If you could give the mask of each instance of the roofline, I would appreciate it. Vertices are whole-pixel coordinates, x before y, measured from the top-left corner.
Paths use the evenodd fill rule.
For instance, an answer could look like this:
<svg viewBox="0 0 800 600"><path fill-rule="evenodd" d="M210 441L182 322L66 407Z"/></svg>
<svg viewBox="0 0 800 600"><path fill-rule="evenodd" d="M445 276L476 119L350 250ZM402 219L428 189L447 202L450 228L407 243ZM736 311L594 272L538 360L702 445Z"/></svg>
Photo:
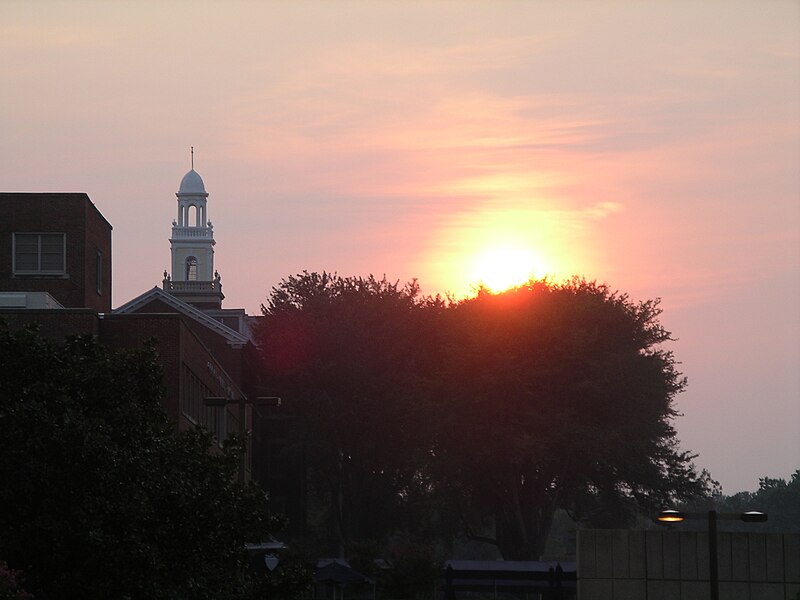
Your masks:
<svg viewBox="0 0 800 600"><path fill-rule="evenodd" d="M230 343L246 345L249 339L209 316L197 308L154 286L151 290L147 291L119 307L111 311L111 314L129 314L152 299L160 299L186 316L192 318L213 331L227 338Z"/></svg>
<svg viewBox="0 0 800 600"><path fill-rule="evenodd" d="M35 192L25 191L19 191L13 192L5 191L0 193L0 200L5 197L34 196L76 196L84 198L95 211L100 218L107 224L109 228L113 230L113 226L104 216L91 199L87 192L73 191L39 191Z"/></svg>
<svg viewBox="0 0 800 600"><path fill-rule="evenodd" d="M45 314L50 313L62 315L67 313L72 314L92 314L101 317L104 313L96 311L95 309L83 307L70 307L36 308L14 307L0 307L0 315L5 314Z"/></svg>
<svg viewBox="0 0 800 600"><path fill-rule="evenodd" d="M184 321L186 315L179 313L108 313L100 315L101 320L123 320L131 318L138 318L142 319L155 318L177 319L179 323L186 327L188 334L192 336L199 345L207 352L209 357L213 360L216 366L226 377L230 384L231 388L237 392L240 398L246 398L246 394L230 375L210 348L205 343Z"/></svg>

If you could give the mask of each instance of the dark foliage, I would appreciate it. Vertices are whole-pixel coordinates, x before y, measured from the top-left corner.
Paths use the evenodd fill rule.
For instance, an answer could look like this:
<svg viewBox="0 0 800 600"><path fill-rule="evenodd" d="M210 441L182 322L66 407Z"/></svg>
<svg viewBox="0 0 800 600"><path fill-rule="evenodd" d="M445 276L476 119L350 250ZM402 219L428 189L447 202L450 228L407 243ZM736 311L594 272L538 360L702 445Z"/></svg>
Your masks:
<svg viewBox="0 0 800 600"><path fill-rule="evenodd" d="M273 382L275 392L290 400L292 414L299 414L305 424L311 492L327 510L320 517L329 543L327 552L337 553L351 541L384 536L394 530L421 526L417 505L425 501L420 492L419 452L423 449L414 426L420 419L417 392L431 365L424 355L426 331L416 284L403 285L373 278L343 278L333 274L306 274L286 279L272 293L259 334L268 380Z"/></svg>
<svg viewBox="0 0 800 600"><path fill-rule="evenodd" d="M249 582L242 574L245 542L262 539L279 524L268 514L265 494L255 487L234 481L239 451L235 440L222 452L210 452L212 437L201 429L178 434L161 409L162 377L152 348L137 352L110 352L88 337L71 339L59 344L45 341L29 330L14 334L0 328L0 425L5 433L0 448L0 556L25 573L27 586L37 598L82 599L132 598L217 599L242 596Z"/></svg>
<svg viewBox="0 0 800 600"><path fill-rule="evenodd" d="M561 285L539 280L497 295L482 291L475 298L456 303L420 297L415 283L400 287L387 281L305 273L285 280L272 291L260 333L267 374L310 428L309 478L324 506L332 507L326 521L332 538L342 546L353 540L385 540L395 531L414 534L416 540L450 540L458 523L469 538L495 544L506 559L531 559L541 555L556 509L563 508L581 522L599 526L620 526L664 504L707 494L711 480L695 471L691 455L678 449L672 422L674 396L686 386L671 352L663 347L671 335L660 325L658 301L635 303L601 285L577 279Z"/></svg>
<svg viewBox="0 0 800 600"><path fill-rule="evenodd" d="M686 386L672 354L661 346L671 335L660 325L658 301L635 303L603 286L577 279L559 286L542 280L496 295L483 292L454 306L449 314L448 345L438 400L439 419L446 423L437 439L438 480L447 483L451 507L456 505L471 537L496 544L506 559L534 559L542 553L556 508L567 508L576 519L598 526L626 526L639 511L651 511L665 502L707 494L708 476L696 474L690 454L678 450L671 419L675 416L672 400ZM493 524L495 536L477 534L486 523Z"/></svg>
<svg viewBox="0 0 800 600"><path fill-rule="evenodd" d="M25 591L22 585L22 581L24 578L23 574L18 570L10 569L4 561L0 561L0 600L30 600L33 596Z"/></svg>
<svg viewBox="0 0 800 600"><path fill-rule="evenodd" d="M800 533L800 468L787 479L763 477L759 481L759 489L754 492L743 491L729 496L718 490L712 497L698 501L684 504L682 508L692 511L716 510L720 513L741 513L749 511L760 511L768 514L768 521L763 523L744 523L734 520L720 521L719 528L725 530L791 533ZM681 528L705 530L705 522L689 520L681 524Z"/></svg>
<svg viewBox="0 0 800 600"><path fill-rule="evenodd" d="M443 563L436 555L433 548L412 540L408 540L404 542L395 542L389 549L389 568L383 570L378 573L378 581L386 597L393 598L404 598L425 599L430 598L437 582L441 578Z"/></svg>

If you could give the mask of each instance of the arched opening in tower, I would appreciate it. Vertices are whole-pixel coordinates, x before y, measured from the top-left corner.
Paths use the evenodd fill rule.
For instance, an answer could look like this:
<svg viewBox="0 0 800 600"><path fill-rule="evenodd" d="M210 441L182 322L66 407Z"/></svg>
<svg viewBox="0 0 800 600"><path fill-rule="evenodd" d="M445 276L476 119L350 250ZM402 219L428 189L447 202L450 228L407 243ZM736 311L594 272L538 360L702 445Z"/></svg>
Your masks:
<svg viewBox="0 0 800 600"><path fill-rule="evenodd" d="M186 281L197 281L197 259L193 256L189 256L186 260Z"/></svg>

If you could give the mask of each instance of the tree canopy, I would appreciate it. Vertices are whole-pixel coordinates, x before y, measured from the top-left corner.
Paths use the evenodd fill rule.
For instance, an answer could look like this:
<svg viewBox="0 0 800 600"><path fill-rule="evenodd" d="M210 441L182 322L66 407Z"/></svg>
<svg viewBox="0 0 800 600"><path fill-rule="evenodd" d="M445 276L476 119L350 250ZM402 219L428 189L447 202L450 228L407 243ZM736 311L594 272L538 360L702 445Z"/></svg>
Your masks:
<svg viewBox="0 0 800 600"><path fill-rule="evenodd" d="M113 352L86 336L59 343L43 340L30 330L12 333L0 325L0 422L4 433L0 451L0 558L24 573L26 588L38 598L86 599L129 598L202 599L240 597L247 585L242 569L246 563L245 542L261 541L280 523L269 515L265 494L254 486L234 481L239 453L235 439L223 452L210 452L211 436L201 429L178 433L161 409L162 377L152 348L134 352Z"/></svg>
<svg viewBox="0 0 800 600"><path fill-rule="evenodd" d="M344 278L332 273L307 273L286 279L275 289L263 310L266 318L258 333L270 382L292 404L288 409L302 416L307 433L298 443L306 441L312 491L323 507L320 517L331 552L337 552L346 542L385 535L403 522L413 501L420 444L412 425L419 419L416 397L419 380L427 370L423 357L425 331L420 317L418 288L414 283L403 286L374 278Z"/></svg>
<svg viewBox="0 0 800 600"><path fill-rule="evenodd" d="M560 285L538 280L500 294L480 293L451 307L448 317L446 344L437 400L438 421L447 423L436 437L438 479L449 486L451 506L457 506L471 536L496 544L506 559L531 559L541 555L556 508L567 508L575 518L602 526L627 524L637 511L652 511L664 503L707 492L707 478L695 472L690 454L678 450L673 427L673 397L686 386L671 352L662 346L671 336L659 322L658 300L635 303L601 285L576 279ZM487 517L493 525L494 536L478 535Z"/></svg>
<svg viewBox="0 0 800 600"><path fill-rule="evenodd" d="M730 513L742 513L748 511L760 511L768 514L768 521L761 523L744 523L732 520L720 524L727 529L754 531L793 533L800 533L800 468L792 473L788 479L767 477L760 478L758 490L753 492L745 491L726 496L718 489L711 497L684 504L684 509L694 511L715 509L719 512ZM683 527L704 527L704 523L690 522Z"/></svg>
<svg viewBox="0 0 800 600"><path fill-rule="evenodd" d="M687 384L666 344L672 338L659 322L659 301L636 302L601 285L577 279L561 284L538 280L497 295L481 290L476 297L455 303L421 297L415 282L404 286L373 278L345 278L329 274L304 273L285 280L271 292L259 334L268 376L311 428L310 479L324 495L333 512L327 522L339 543L370 535L377 538L407 526L402 516L413 514L415 522L445 535L455 520L469 537L496 545L506 559L531 559L541 554L556 508L566 508L575 518L598 525L622 525L638 511L708 493L709 477L696 471L689 453L680 451L672 425L674 396Z"/></svg>

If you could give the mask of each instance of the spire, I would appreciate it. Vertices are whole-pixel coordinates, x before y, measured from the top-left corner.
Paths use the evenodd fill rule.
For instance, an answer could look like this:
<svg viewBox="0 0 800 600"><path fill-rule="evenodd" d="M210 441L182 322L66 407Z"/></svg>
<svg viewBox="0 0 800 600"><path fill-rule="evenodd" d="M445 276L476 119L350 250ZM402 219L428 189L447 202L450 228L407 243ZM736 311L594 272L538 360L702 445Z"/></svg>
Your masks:
<svg viewBox="0 0 800 600"><path fill-rule="evenodd" d="M172 258L171 272L163 280L164 289L192 304L206 308L220 308L223 297L220 279L214 268L214 241L213 227L207 217L207 200L209 195L206 191L202 178L194 169L194 149L191 145L190 150L191 170L183 176L177 196L178 217L173 222L170 243Z"/></svg>

